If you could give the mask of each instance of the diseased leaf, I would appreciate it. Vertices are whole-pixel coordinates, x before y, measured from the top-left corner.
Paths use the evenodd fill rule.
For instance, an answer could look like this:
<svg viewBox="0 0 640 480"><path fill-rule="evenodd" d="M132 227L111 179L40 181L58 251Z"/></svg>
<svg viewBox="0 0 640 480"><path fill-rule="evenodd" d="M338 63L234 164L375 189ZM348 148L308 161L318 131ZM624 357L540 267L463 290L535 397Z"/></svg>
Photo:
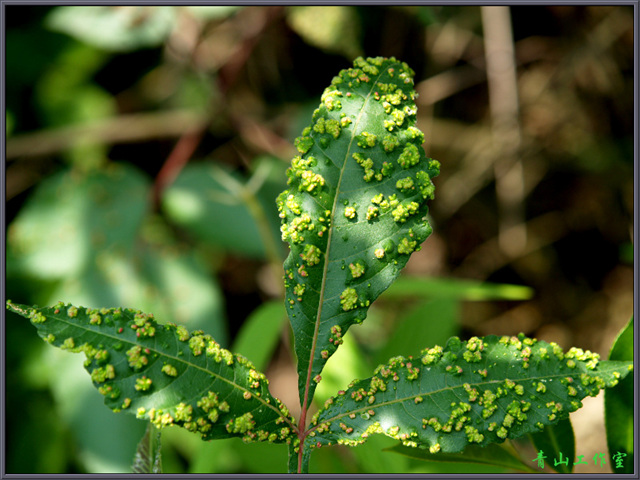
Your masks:
<svg viewBox="0 0 640 480"><path fill-rule="evenodd" d="M439 173L439 162L427 158L422 147L424 136L414 125L416 112L413 73L407 64L393 59L367 59L357 58L352 69L341 71L322 95L322 102L312 115L312 125L304 129L296 144L301 155L295 157L287 173L290 187L278 197L278 207L282 221L282 238L290 244L291 251L285 263L286 303L294 334L299 376L299 392L303 411L311 402L320 373L327 359L335 352L349 326L364 321L369 306L397 277L413 251L418 250L431 231L427 218L427 200L433 198L434 186L431 179Z"/></svg>
<svg viewBox="0 0 640 480"><path fill-rule="evenodd" d="M580 407L582 397L596 395L600 389L613 386L633 368L632 362L598 361L598 354L573 348L564 354L558 345L521 337L473 337L466 343L453 336L444 348L438 347L423 350L418 358L396 357L377 368L372 378L355 382L347 389L328 401L324 409L317 413L309 430L309 448L336 443L354 445L363 442L372 433L382 433L400 440L407 446L428 448L430 452L460 453L469 445L484 446L538 431L561 420Z"/></svg>
<svg viewBox="0 0 640 480"><path fill-rule="evenodd" d="M634 420L634 379L630 375L613 388L605 391L605 423L607 435L607 442L612 469L616 473L634 473L634 428L636 424ZM616 339L609 355L609 360L630 360L634 358L634 327L632 318Z"/></svg>
<svg viewBox="0 0 640 480"><path fill-rule="evenodd" d="M314 398L314 402L317 406L321 406L329 398L334 395L337 390L346 388L349 383L355 378L362 378L370 374L372 370L372 366L366 361L366 357L353 335L346 335L343 339L344 342L333 356L330 358L322 372L322 380L318 385Z"/></svg>
<svg viewBox="0 0 640 480"><path fill-rule="evenodd" d="M147 428L143 437L137 447L132 467L133 473L162 473L161 450L161 432L152 424L148 424Z"/></svg>
<svg viewBox="0 0 640 480"><path fill-rule="evenodd" d="M185 327L173 324L159 325L151 315L129 309L90 309L78 308L61 302L52 307L34 308L7 302L7 308L31 320L42 338L54 346L74 352L84 352L87 358L85 365L95 386L105 397L105 404L114 411L124 411L149 420L158 428L176 424L199 434L205 440L238 436L247 441L291 442L296 426L286 407L269 394L267 377L255 370L249 361L222 348L209 336L200 331L188 332Z"/></svg>

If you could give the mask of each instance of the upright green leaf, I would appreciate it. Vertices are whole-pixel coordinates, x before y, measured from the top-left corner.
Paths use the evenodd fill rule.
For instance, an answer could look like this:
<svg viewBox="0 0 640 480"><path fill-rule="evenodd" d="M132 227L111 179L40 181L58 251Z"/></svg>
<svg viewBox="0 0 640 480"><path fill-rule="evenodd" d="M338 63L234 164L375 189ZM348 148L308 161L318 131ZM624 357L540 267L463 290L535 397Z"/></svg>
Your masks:
<svg viewBox="0 0 640 480"><path fill-rule="evenodd" d="M291 442L297 428L286 407L270 395L266 377L255 369L249 361L224 349L209 336L200 331L188 332L185 327L173 324L159 325L151 315L129 309L90 309L78 308L61 302L53 307L37 308L7 302L7 308L31 320L41 337L50 344L74 352L84 352L86 356L85 367L90 374L94 385L105 398L105 404L114 411L124 411L149 420L158 428L176 424L198 434L205 440L238 436L247 441Z"/></svg>
<svg viewBox="0 0 640 480"><path fill-rule="evenodd" d="M575 458L575 438L571 420L567 417L554 425L545 426L543 430L530 435L532 442L538 451L542 451L549 459L553 458L555 462L548 462L549 466L560 473L572 473L574 466L573 460ZM556 461L556 459L564 459L570 459L566 464L561 460Z"/></svg>
<svg viewBox="0 0 640 480"><path fill-rule="evenodd" d="M598 354L573 348L564 354L558 345L523 337L503 337L489 336L482 339L475 337L464 343L454 336L445 346L423 350L419 358L394 357L387 364L378 366L372 378L355 382L347 389L328 401L324 409L317 413L309 430L309 449L335 443L357 445L374 433L382 433L400 440L407 446L428 448L431 453L454 453L463 451L468 445L484 446L538 431L563 419L581 406L581 399L588 395L595 396L601 388L613 386L633 368L632 362L598 361Z"/></svg>
<svg viewBox="0 0 640 480"><path fill-rule="evenodd" d="M432 346L445 343L447 339L458 333L458 319L460 307L460 303L455 300L446 298L442 299L424 300L414 307L406 309L384 343L382 348L376 353L374 366L387 361L390 357L398 355L416 355L426 346Z"/></svg>
<svg viewBox="0 0 640 480"><path fill-rule="evenodd" d="M169 218L200 240L241 255L257 258L273 257L280 258L280 245L277 241L277 222L272 223L276 213L272 197L269 204L263 202L260 193L252 190L250 181L246 181L237 175L215 164L196 163L186 167L163 196L163 208Z"/></svg>
<svg viewBox="0 0 640 480"><path fill-rule="evenodd" d="M427 200L433 198L434 186L431 179L439 173L439 163L427 158L422 147L424 136L414 125L416 112L413 72L407 64L393 59L367 59L357 58L352 68L340 72L322 95L322 102L313 114L311 126L305 128L295 143L301 155L295 157L287 173L290 187L278 197L278 207L282 221L282 238L290 244L291 251L285 263L286 302L294 334L299 376L299 392L304 411L311 401L323 366L340 344L342 336L352 324L363 322L370 304L397 278L413 251L418 250L431 231L427 218Z"/></svg>
<svg viewBox="0 0 640 480"><path fill-rule="evenodd" d="M248 358L259 369L264 370L268 367L268 363L276 347L283 328L286 317L283 306L281 301L274 300L265 303L258 307L247 319L243 325L236 338L232 350Z"/></svg>
<svg viewBox="0 0 640 480"><path fill-rule="evenodd" d="M133 473L162 473L161 450L161 432L151 423L148 425L144 435L137 447L132 467Z"/></svg>
<svg viewBox="0 0 640 480"><path fill-rule="evenodd" d="M632 376L621 380L617 386L605 392L605 423L607 435L607 442L612 469L616 473L634 473L634 428L636 424L634 420L634 382ZM609 355L609 360L632 360L634 356L633 316L630 321L616 339Z"/></svg>

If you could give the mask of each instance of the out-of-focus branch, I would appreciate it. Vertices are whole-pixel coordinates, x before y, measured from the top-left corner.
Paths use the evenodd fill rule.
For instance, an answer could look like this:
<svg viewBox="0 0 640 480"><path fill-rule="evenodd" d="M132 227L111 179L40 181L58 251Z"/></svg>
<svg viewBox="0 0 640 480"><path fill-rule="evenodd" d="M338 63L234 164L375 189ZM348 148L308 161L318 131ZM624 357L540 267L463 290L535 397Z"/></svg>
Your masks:
<svg viewBox="0 0 640 480"><path fill-rule="evenodd" d="M562 214L556 211L543 214L524 223L510 228L524 229L527 233L527 244L522 248L517 258L505 253L499 244L499 238L493 238L480 245L469 255L465 259L461 265L454 270L453 274L460 277L483 278L511 263L515 260L540 250L557 241L567 234L568 230L567 223Z"/></svg>
<svg viewBox="0 0 640 480"><path fill-rule="evenodd" d="M176 137L182 135L184 131L196 128L205 121L206 116L201 113L190 110L175 110L162 112L129 114L94 122L90 124L75 125L16 135L7 139L6 152L7 160L23 157L34 157L55 154L68 148L77 143L104 143L109 144L145 141L152 139Z"/></svg>
<svg viewBox="0 0 640 480"><path fill-rule="evenodd" d="M527 242L526 231L524 227L524 190L523 167L519 157L521 138L519 119L519 109L514 47L509 7L501 6L481 7L484 34L489 100L493 134L493 142L499 152L499 156L494 165L496 195L499 213L499 244L502 251L509 256L516 257L525 247Z"/></svg>
<svg viewBox="0 0 640 480"><path fill-rule="evenodd" d="M484 71L471 65L464 65L443 72L433 76L421 82L416 86L416 90L419 95L418 104L423 107L434 104L466 89L475 85L482 83L486 77Z"/></svg>
<svg viewBox="0 0 640 480"><path fill-rule="evenodd" d="M226 114L230 117L232 124L236 124L234 115L228 112L226 103L224 99L237 78L239 73L255 47L260 36L281 11L280 7L274 7L260 10L261 14L253 18L244 32L235 52L219 70L217 79L220 96L216 105L211 107L210 115ZM200 125L193 129L184 129L184 133L164 163L156 178L153 188L153 198L154 206L158 208L163 191L174 181L192 156L205 133L210 118L206 118Z"/></svg>

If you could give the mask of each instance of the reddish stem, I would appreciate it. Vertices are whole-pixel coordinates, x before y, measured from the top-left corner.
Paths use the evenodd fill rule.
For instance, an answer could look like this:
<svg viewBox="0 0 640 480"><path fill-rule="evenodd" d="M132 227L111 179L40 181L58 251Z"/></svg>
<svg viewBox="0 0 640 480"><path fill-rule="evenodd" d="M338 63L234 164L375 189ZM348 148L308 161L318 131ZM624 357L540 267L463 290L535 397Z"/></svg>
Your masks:
<svg viewBox="0 0 640 480"><path fill-rule="evenodd" d="M201 129L189 132L182 135L167 158L156 178L153 190L153 204L157 210L160 205L160 199L164 190L173 183L182 169L189 161L203 137L205 130Z"/></svg>

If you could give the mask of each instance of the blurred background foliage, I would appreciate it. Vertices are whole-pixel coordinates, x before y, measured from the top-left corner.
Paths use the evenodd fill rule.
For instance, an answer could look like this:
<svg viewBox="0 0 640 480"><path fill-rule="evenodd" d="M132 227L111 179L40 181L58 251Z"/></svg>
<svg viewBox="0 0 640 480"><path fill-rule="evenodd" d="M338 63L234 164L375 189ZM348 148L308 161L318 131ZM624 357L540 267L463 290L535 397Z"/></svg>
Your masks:
<svg viewBox="0 0 640 480"><path fill-rule="evenodd" d="M128 306L152 312L160 319L208 331L221 343L246 355L267 372L273 392L296 412L297 396L289 329L281 299L281 264L287 251L279 236L275 197L285 186L284 172L294 152L292 140L308 122L325 86L357 56L396 56L416 70L418 125L425 133L427 154L443 163L431 212L434 233L412 258L401 280L372 307L367 323L351 330L342 349L330 361L317 394L319 404L355 377L365 377L383 360L443 342L450 336L524 333L568 347L575 345L607 355L616 333L627 323L633 312L633 7L618 6L353 6L326 7L128 6L6 6L6 129L7 297L18 303L51 304L61 300L92 307ZM6 315L7 473L127 472L145 425L132 417L110 413L82 371L81 359L46 347L28 324ZM235 439L205 443L186 431L168 429L162 434L165 472L283 472L287 449L269 444L243 444ZM384 436L354 449L335 447L314 453L311 472L487 472L490 467L423 462L380 449L396 445ZM576 451L588 458L606 450L598 402L594 414L587 403L575 425Z"/></svg>

